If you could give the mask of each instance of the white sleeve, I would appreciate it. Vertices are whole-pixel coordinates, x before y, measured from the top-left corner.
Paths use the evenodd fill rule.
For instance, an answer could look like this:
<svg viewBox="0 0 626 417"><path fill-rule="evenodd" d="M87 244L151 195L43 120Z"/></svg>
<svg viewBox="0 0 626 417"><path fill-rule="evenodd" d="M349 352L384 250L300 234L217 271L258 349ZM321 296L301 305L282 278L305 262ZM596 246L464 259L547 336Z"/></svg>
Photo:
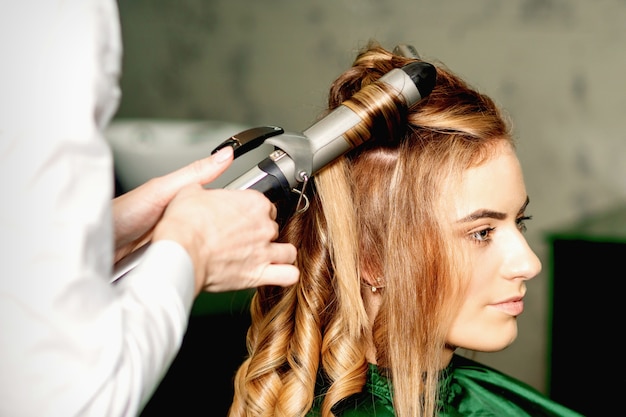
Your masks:
<svg viewBox="0 0 626 417"><path fill-rule="evenodd" d="M111 152L101 132L118 107L122 47L116 0L18 0L0 11L0 183L2 194L0 209L0 416L136 416L152 394L176 354L184 334L193 298L193 270L188 254L175 242L161 242L151 245L140 266L116 285L109 284L113 255L113 230L111 202L113 195L113 168Z"/></svg>

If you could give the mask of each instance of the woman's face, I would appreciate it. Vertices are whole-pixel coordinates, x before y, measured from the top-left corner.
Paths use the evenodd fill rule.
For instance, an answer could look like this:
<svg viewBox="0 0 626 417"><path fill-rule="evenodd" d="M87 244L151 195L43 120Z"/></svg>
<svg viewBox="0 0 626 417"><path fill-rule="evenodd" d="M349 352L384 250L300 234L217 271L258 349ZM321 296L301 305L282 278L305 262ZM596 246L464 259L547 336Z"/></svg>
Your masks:
<svg viewBox="0 0 626 417"><path fill-rule="evenodd" d="M514 152L508 144L503 144L493 158L482 165L465 171L462 181L455 193L456 198L447 211L451 219L454 232L468 254L470 278L464 299L447 337L447 343L452 346L481 351L495 351L503 349L512 343L517 335L517 316L523 312L524 307L523 298L526 292L526 281L537 275L541 269L541 263L529 246L523 234L525 221L529 219L525 213L528 200L520 164Z"/></svg>

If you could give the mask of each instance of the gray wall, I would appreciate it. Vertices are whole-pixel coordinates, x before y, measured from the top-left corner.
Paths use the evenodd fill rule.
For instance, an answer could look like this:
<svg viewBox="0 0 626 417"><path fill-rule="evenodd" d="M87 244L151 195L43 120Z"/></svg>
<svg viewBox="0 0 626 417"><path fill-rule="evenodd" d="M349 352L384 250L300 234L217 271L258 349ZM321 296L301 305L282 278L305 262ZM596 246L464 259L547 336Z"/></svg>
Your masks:
<svg viewBox="0 0 626 417"><path fill-rule="evenodd" d="M397 43L412 43L424 58L440 60L479 89L495 98L511 115L519 142L519 151L531 199L530 212L533 216L527 236L545 265L541 276L530 282L526 310L520 319L520 336L515 344L501 353L477 355L479 359L546 391L549 266L549 256L546 233L589 215L626 203L626 77L626 2L622 0L449 0L427 1L387 0L319 0L310 2L287 0L119 0L125 51L122 85L124 97L117 117L216 119L255 125L270 124L298 131L307 128L325 105L325 95L332 80L351 64L357 50L372 37L391 49Z"/></svg>

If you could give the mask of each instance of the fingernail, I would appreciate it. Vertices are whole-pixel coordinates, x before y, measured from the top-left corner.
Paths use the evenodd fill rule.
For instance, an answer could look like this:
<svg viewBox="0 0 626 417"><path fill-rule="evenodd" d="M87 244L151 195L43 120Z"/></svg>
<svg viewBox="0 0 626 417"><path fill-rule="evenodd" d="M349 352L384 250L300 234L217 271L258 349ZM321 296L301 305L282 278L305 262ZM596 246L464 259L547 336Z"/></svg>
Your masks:
<svg viewBox="0 0 626 417"><path fill-rule="evenodd" d="M212 156L214 156L214 160L219 163L222 163L230 159L232 152L232 147L228 146L221 149Z"/></svg>

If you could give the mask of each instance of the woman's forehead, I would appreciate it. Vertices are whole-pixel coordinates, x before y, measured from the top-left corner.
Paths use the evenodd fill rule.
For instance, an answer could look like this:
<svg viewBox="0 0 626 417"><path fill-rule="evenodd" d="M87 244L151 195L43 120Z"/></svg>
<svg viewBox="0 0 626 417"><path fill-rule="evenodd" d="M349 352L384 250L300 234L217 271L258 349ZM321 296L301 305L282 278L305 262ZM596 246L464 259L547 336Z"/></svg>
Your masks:
<svg viewBox="0 0 626 417"><path fill-rule="evenodd" d="M527 195L520 163L513 149L509 146L502 146L485 161L479 165L465 170L459 178L450 182L447 187L447 196L442 196L442 204L449 216L456 219L460 219L478 210L491 210L506 213L517 212L526 199Z"/></svg>

